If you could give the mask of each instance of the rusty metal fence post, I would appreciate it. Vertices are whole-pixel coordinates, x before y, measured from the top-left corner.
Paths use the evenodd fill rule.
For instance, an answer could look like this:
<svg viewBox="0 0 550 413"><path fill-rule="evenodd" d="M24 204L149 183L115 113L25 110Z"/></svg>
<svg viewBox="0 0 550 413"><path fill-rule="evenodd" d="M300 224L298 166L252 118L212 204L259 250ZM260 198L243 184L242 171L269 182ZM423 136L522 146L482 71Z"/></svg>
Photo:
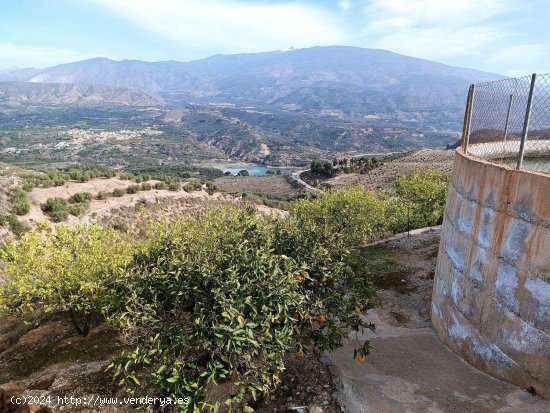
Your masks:
<svg viewBox="0 0 550 413"><path fill-rule="evenodd" d="M529 92L526 109L520 145L519 152L516 169L520 170L522 167L525 149L525 145L528 135L529 125L531 114L533 100L533 96L536 82L536 73L533 73L531 79L530 87Z"/></svg>
<svg viewBox="0 0 550 413"><path fill-rule="evenodd" d="M467 153L469 141L469 138L471 130L471 123L473 106L475 86L474 84L471 84L469 88L465 113L463 131L463 138L462 136L463 143L463 147L464 153Z"/></svg>
<svg viewBox="0 0 550 413"><path fill-rule="evenodd" d="M460 145L463 152L466 153L466 148L465 144L466 140L466 135L468 120L469 111L471 94L471 84L468 89L467 98L465 107L463 124L463 128L461 136L461 143Z"/></svg>

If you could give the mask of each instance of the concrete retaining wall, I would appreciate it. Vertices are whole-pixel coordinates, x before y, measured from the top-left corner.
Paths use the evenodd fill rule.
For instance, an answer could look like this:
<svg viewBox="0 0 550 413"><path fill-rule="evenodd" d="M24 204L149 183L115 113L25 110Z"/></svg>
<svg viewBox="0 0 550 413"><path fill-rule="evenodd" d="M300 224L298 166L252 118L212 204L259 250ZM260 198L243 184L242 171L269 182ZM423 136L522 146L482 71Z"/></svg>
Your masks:
<svg viewBox="0 0 550 413"><path fill-rule="evenodd" d="M550 398L550 176L526 171L516 171L511 168L489 163L456 150L451 185L446 207L432 299L432 324L439 338L449 347L476 367L492 375L525 388L530 388L546 398Z"/></svg>

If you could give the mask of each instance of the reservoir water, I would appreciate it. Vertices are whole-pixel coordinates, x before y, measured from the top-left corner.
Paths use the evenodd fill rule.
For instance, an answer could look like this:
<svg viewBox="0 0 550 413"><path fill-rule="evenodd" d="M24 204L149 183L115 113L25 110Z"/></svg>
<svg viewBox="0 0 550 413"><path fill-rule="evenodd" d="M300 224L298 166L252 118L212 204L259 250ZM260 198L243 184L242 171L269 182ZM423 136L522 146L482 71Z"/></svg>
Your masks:
<svg viewBox="0 0 550 413"><path fill-rule="evenodd" d="M281 174L289 174L297 169L296 168L288 167L281 168L277 167L270 167L263 165L251 163L241 163L237 164L233 163L234 164L213 164L212 167L222 170L224 173L229 172L233 175L237 175L239 171L244 170L248 171L249 175L254 176L264 176L268 174L267 171L273 171L275 174L277 171L281 171Z"/></svg>

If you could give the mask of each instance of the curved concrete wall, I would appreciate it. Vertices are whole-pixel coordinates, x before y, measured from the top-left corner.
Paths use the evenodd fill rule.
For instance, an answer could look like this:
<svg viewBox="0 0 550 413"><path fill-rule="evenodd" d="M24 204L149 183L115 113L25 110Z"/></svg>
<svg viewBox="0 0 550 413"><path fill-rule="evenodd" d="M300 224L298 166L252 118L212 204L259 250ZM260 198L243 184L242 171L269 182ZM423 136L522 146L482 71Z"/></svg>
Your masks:
<svg viewBox="0 0 550 413"><path fill-rule="evenodd" d="M446 207L432 298L432 323L437 334L445 344L476 367L490 374L525 388L531 388L544 397L550 399L550 175L515 170L464 154L459 149L455 154L451 185Z"/></svg>

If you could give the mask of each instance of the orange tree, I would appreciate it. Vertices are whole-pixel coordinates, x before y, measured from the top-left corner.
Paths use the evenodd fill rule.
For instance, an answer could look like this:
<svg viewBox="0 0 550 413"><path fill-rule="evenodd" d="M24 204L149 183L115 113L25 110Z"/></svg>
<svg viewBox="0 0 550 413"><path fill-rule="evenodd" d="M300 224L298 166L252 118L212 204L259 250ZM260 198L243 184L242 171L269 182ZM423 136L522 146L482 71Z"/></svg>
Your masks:
<svg viewBox="0 0 550 413"><path fill-rule="evenodd" d="M60 225L53 233L46 225L46 231L36 230L24 234L20 240L5 244L0 251L0 258L5 262L0 284L0 315L41 314L59 312L68 313L76 331L85 337L88 333L92 315L101 313L104 304L103 300L106 290L105 281L116 268L120 268L130 261L132 247L123 234L95 225L70 228Z"/></svg>
<svg viewBox="0 0 550 413"><path fill-rule="evenodd" d="M184 217L175 222L154 227L146 243L131 265L118 273L109 285L112 296L106 309L112 323L121 328L131 349L115 360L111 366L121 383L126 383L133 392L173 398L187 396L189 402L178 407L185 412L217 410L224 401L233 409L247 411L245 395L256 398L259 393L266 393L278 380L278 374L284 367L283 358L294 345L298 356L313 347L319 351L331 350L340 346L350 330L374 329L360 314L371 307L372 288L368 280L355 277L346 261L350 248L366 240L377 230L384 214L384 203L360 187L326 193L316 199L296 201L288 215L277 218L261 217L251 208L241 209L226 205L193 217ZM354 354L362 360L371 347L366 341ZM220 391L213 391L215 384L226 389L227 397L217 397Z"/></svg>
<svg viewBox="0 0 550 413"><path fill-rule="evenodd" d="M361 314L372 307L371 299L374 293L370 280L356 277L346 260L350 253L351 249L365 242L382 230L386 230L383 225L386 208L385 202L361 187L349 187L342 190L326 192L316 199L299 200L293 204L289 216L275 223L276 252L290 257L308 268L307 272L300 277L300 291L304 297L307 313L298 319L294 326L297 351L300 353L312 344L316 350L322 352L340 347L349 334L349 329L357 332L366 329L374 329L374 325L362 319ZM367 340L362 346L355 351L355 355L365 356L371 348Z"/></svg>
<svg viewBox="0 0 550 413"><path fill-rule="evenodd" d="M216 411L223 401L234 409L248 411L241 403L245 393L255 398L278 382L278 373L284 368L283 357L291 348L296 320L305 317L305 301L298 285L297 274L305 273L305 268L294 259L275 251L274 236L269 220L258 216L254 210L224 206L195 217L185 217L169 224L161 224L152 229L150 238L140 253L135 256L133 264L119 273L111 282L111 305L106 310L110 315L111 322L120 327L132 349L114 361L111 367L120 382L129 385L130 392L173 398L187 397L186 403L177 406L181 412ZM211 390L215 385L222 386L223 397L217 397Z"/></svg>
<svg viewBox="0 0 550 413"><path fill-rule="evenodd" d="M391 189L390 195L400 203L400 207L404 213L400 215L404 221L408 214L410 219L410 228L418 228L441 224L448 192L450 175L441 172L433 168L414 168L409 174L403 175L397 178ZM397 230L405 231L408 225L403 221Z"/></svg>

